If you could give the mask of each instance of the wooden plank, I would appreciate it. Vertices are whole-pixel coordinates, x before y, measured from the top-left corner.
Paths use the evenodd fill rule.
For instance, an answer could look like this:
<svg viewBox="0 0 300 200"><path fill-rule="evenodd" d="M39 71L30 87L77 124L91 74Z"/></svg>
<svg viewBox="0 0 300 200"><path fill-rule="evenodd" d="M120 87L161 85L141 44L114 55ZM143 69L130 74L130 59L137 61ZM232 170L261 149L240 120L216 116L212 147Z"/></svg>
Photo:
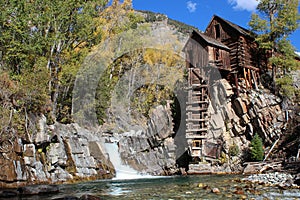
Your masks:
<svg viewBox="0 0 300 200"><path fill-rule="evenodd" d="M207 118L203 118L205 119L186 119L187 122L206 122L210 120Z"/></svg>
<svg viewBox="0 0 300 200"><path fill-rule="evenodd" d="M204 132L208 130L207 128L203 128L199 129L188 129L187 132Z"/></svg>
<svg viewBox="0 0 300 200"><path fill-rule="evenodd" d="M252 80L251 82L251 76L250 69L248 69L247 72L247 80L249 84L249 88L252 89L252 83L251 85Z"/></svg>
<svg viewBox="0 0 300 200"><path fill-rule="evenodd" d="M208 85L198 84L192 84L192 88L193 87L205 88L209 86Z"/></svg>
<svg viewBox="0 0 300 200"><path fill-rule="evenodd" d="M243 66L248 69L250 69L256 71L260 71L260 69L252 66L247 65Z"/></svg>
<svg viewBox="0 0 300 200"><path fill-rule="evenodd" d="M189 105L186 109L186 111L207 111L207 108L203 107L198 107L200 106L194 107L190 107Z"/></svg>
<svg viewBox="0 0 300 200"><path fill-rule="evenodd" d="M244 67L243 69L243 73L246 86L246 90L247 89L249 88L248 84L247 77L246 69Z"/></svg>
<svg viewBox="0 0 300 200"><path fill-rule="evenodd" d="M209 101L195 101L191 102L187 102L188 105L197 104L209 104Z"/></svg>
<svg viewBox="0 0 300 200"><path fill-rule="evenodd" d="M188 139L205 139L208 137L205 135L189 135L185 137Z"/></svg>
<svg viewBox="0 0 300 200"><path fill-rule="evenodd" d="M251 70L252 75L254 83L254 86L257 91L258 89L257 79L255 71Z"/></svg>

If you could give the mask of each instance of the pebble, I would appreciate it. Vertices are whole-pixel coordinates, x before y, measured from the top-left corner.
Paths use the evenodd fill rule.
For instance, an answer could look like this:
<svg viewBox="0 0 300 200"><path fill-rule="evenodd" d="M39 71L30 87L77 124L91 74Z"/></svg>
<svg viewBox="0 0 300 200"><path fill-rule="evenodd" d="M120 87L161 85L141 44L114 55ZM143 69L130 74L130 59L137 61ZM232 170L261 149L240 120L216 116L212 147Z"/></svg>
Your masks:
<svg viewBox="0 0 300 200"><path fill-rule="evenodd" d="M203 183L199 183L198 186L198 187L203 188L204 186L204 184Z"/></svg>
<svg viewBox="0 0 300 200"><path fill-rule="evenodd" d="M234 191L234 195L235 194L243 195L244 193L245 192L241 189L237 189Z"/></svg>
<svg viewBox="0 0 300 200"><path fill-rule="evenodd" d="M257 182L261 184L272 185L277 185L289 187L293 185L293 177L292 175L283 173L275 172L276 173L260 174L256 174L252 175L242 180L253 182Z"/></svg>
<svg viewBox="0 0 300 200"><path fill-rule="evenodd" d="M212 191L212 193L220 193L220 190L218 188L214 188L210 191Z"/></svg>

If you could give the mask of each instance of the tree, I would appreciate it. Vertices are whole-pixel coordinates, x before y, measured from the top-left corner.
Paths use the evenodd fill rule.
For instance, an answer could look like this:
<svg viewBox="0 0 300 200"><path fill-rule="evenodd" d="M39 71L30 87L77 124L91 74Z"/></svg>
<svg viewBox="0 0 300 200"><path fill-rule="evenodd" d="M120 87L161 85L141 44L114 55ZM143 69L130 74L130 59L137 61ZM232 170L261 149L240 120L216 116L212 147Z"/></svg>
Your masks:
<svg viewBox="0 0 300 200"><path fill-rule="evenodd" d="M253 32L257 33L256 40L261 48L266 51L265 52L270 54L269 63L272 67L272 76L274 88L275 90L276 79L277 75L280 79L281 76L285 76L287 71L295 68L300 66L295 60L295 50L288 39L289 35L297 29L299 25L299 21L300 17L298 10L299 0L261 0L257 7L259 14L253 14L249 24ZM281 75L276 71L279 69L281 70Z"/></svg>
<svg viewBox="0 0 300 200"><path fill-rule="evenodd" d="M262 161L264 156L264 153L262 140L258 134L256 133L252 139L251 142L250 146L250 150L251 160L256 161Z"/></svg>
<svg viewBox="0 0 300 200"><path fill-rule="evenodd" d="M57 114L56 109L60 88L62 83L60 75L64 67L64 74L68 74L67 67L74 71L73 64L79 69L81 59L68 59L76 57L83 57L79 51L80 49L98 44L101 39L101 33L96 31L99 24L98 18L101 11L108 1L106 0L88 0L84 1L74 0L67 0L63 1L55 0L38 0L32 1L24 0L14 1L0 1L0 6L5 8L0 14L0 67L7 70L20 81L24 73L28 73L31 69L36 67L36 63L42 64L47 68L50 75L48 78L49 84L48 92L51 96L53 117ZM42 63L37 60L47 60Z"/></svg>

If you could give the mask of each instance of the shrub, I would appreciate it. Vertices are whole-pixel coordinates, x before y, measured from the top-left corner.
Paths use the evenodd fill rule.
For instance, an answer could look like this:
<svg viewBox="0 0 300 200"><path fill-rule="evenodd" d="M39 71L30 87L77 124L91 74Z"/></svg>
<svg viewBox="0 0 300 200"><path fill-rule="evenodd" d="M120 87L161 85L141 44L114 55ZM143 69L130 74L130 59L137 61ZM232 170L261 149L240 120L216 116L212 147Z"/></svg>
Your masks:
<svg viewBox="0 0 300 200"><path fill-rule="evenodd" d="M237 156L238 155L240 151L238 146L235 144L234 144L230 146L229 149L229 155L232 156Z"/></svg>
<svg viewBox="0 0 300 200"><path fill-rule="evenodd" d="M258 134L256 133L251 141L250 148L250 153L252 162L253 161L262 161L264 156L264 153L262 140Z"/></svg>

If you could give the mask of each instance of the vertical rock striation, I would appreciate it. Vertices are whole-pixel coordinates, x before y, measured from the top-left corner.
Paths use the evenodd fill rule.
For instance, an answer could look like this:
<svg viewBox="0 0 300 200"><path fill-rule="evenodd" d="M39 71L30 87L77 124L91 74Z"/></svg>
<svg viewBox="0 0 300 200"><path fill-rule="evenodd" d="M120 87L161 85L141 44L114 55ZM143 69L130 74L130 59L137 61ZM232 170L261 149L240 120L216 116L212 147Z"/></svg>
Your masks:
<svg viewBox="0 0 300 200"><path fill-rule="evenodd" d="M71 124L65 125L57 123L54 125L40 127L39 132L31 137L32 144L18 138L12 144L7 153L2 152L0 160L1 167L0 176L0 183L2 187L15 187L30 184L74 182L74 181L107 178L112 178L114 174L113 166L102 152L101 147L101 137L98 135L86 129L80 127L76 124ZM46 124L39 121L38 125Z"/></svg>
<svg viewBox="0 0 300 200"><path fill-rule="evenodd" d="M124 164L128 165L142 174L161 175L169 175L173 174L177 172L176 166L176 157L175 153L176 145L175 147L173 136L174 136L173 129L173 124L169 105L165 106L160 105L155 108L152 113L145 129L141 126L139 130L131 130L128 132L118 134L119 139L118 141L119 151L121 158L124 162Z"/></svg>

